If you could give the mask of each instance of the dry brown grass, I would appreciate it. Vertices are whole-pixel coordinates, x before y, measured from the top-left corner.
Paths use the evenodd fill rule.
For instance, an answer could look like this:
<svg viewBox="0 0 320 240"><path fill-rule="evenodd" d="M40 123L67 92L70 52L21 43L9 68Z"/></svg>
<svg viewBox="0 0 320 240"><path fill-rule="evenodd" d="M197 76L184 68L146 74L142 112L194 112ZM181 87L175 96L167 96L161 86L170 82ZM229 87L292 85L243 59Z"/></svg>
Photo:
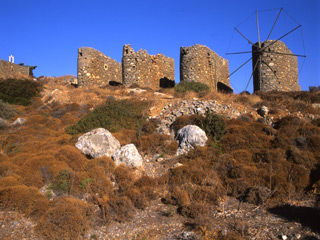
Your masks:
<svg viewBox="0 0 320 240"><path fill-rule="evenodd" d="M9 209L18 211L23 213L29 216L40 217L47 210L49 203L47 199L43 195L39 193L38 189L34 187L28 187L24 185L16 185L14 186L9 186L0 188L0 207L2 210Z"/></svg>
<svg viewBox="0 0 320 240"><path fill-rule="evenodd" d="M86 202L69 197L63 197L53 202L51 207L47 210L41 218L36 227L38 232L46 239L83 239L84 236L89 227L88 218L90 215L90 208Z"/></svg>
<svg viewBox="0 0 320 240"><path fill-rule="evenodd" d="M226 236L204 228L208 225L208 214L227 195L260 204L245 194L256 189L263 189L272 194L261 203L272 204L301 198L310 189L319 193L320 129L317 121L310 122L292 117L282 118L276 125L275 129L253 121L225 120L225 127L227 131L220 142L208 141L207 147L200 147L178 158L167 159L162 163L149 163L163 165L165 169L170 162L180 162L182 166L161 172L158 178L136 175L134 171L123 166L116 167L112 159L106 157L88 160L74 145L78 136L71 137L63 129L75 123L88 108L106 100L107 96L113 95L117 98L136 99L147 97L154 100L153 106L161 105L151 90L145 94L129 96L124 88L82 88L74 89L68 86L58 87L62 91L67 90L60 96L67 104L52 103L44 107L40 100L34 100L33 105L19 108L20 114L28 119L24 126L8 130L0 131L1 148L0 163L0 208L4 210L17 210L39 222L37 230L45 239L82 239L93 219L91 209L93 205L101 211L96 212L94 221L108 223L115 221L124 222L130 220L136 209L144 209L154 200L162 197L164 202L175 205L179 210L182 219L202 230L203 239L241 239L241 234L229 230ZM113 134L122 144L135 143L140 153L151 155L156 153L173 156L177 148L177 142L171 142L168 136L153 133L154 127L153 122L148 122L135 129L129 129ZM277 110L279 105L284 103L297 109L304 108L315 96L300 96L291 103L287 97L274 96L272 101L263 96L253 95L233 95L218 93L210 93L204 96L189 93L181 96L188 99L199 98L203 100L216 100L220 103L253 109L265 103ZM196 120L191 117L179 119L174 125L177 129ZM50 197L39 192L40 187L50 189L50 185L56 195ZM90 105L85 107L75 104L69 104L73 101L82 101ZM163 92L172 94L174 90L170 89ZM53 91L56 83L52 81L51 85Z"/></svg>

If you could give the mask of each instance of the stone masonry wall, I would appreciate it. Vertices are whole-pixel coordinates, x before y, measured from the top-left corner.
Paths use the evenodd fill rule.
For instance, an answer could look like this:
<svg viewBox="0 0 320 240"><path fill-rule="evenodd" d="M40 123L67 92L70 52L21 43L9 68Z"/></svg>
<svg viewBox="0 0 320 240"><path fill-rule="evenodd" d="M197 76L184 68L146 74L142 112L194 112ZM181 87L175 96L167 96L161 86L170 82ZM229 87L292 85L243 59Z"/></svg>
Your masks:
<svg viewBox="0 0 320 240"><path fill-rule="evenodd" d="M142 87L148 87L152 89L156 89L160 87L160 81L165 78L170 81L174 83L174 76L175 78L174 69L174 59L161 54L153 55L149 55L146 50L140 50L136 52L131 48L131 45L124 45L123 49L122 66L122 75L123 85L128 86L133 84L137 84Z"/></svg>
<svg viewBox="0 0 320 240"><path fill-rule="evenodd" d="M0 60L0 78L6 78L11 77L15 75L20 74L28 76L32 76L32 71L29 66L25 66L12 63L4 60Z"/></svg>
<svg viewBox="0 0 320 240"><path fill-rule="evenodd" d="M122 83L121 72L121 63L118 62L105 55L99 51L92 48L87 47L83 47L78 49L78 66L77 70L78 80L78 84L81 86L89 86L95 84L100 86L104 86L112 82Z"/></svg>
<svg viewBox="0 0 320 240"><path fill-rule="evenodd" d="M189 47L181 47L180 52L180 81L194 81L203 83L208 85L212 90L216 91L217 89L218 82L224 83L226 85L230 87L229 78L229 67L228 60L221 57L216 53L207 47L199 44Z"/></svg>
<svg viewBox="0 0 320 240"><path fill-rule="evenodd" d="M256 70L253 75L254 85L254 91L270 91L274 90L281 91L300 91L301 87L299 86L298 77L298 61L296 56L286 55L287 54L293 54L282 41L277 41L277 42L268 47L267 46L261 56L261 60L262 64L257 64ZM259 48L258 42L252 46L253 62L253 69L259 59L259 54L256 53ZM274 42L274 40L269 40L260 44L262 48Z"/></svg>

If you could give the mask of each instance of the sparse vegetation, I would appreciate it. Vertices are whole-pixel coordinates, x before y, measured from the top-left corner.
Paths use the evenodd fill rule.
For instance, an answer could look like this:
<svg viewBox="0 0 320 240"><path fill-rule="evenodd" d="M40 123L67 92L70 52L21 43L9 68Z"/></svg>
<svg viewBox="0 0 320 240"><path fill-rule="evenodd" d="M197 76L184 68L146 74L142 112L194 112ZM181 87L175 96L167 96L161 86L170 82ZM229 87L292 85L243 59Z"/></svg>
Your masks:
<svg viewBox="0 0 320 240"><path fill-rule="evenodd" d="M312 92L320 91L320 86L316 87L317 86L309 86L309 91Z"/></svg>
<svg viewBox="0 0 320 240"><path fill-rule="evenodd" d="M13 108L8 104L4 102L0 99L0 118L4 119L8 119L12 118L15 114L15 109Z"/></svg>
<svg viewBox="0 0 320 240"><path fill-rule="evenodd" d="M175 86L175 91L179 93L185 93L189 91L193 91L197 93L204 92L208 92L210 91L210 87L207 85L206 84L194 81L189 82L185 81L181 81L178 85Z"/></svg>
<svg viewBox="0 0 320 240"><path fill-rule="evenodd" d="M316 108L309 108L312 103L318 103L319 91L314 92L282 94L278 92L258 95L230 95L228 104L234 103L248 108L247 118L229 119L213 113L203 116L194 115L178 117L171 127L174 132L186 125L194 124L204 129L209 138L206 146L197 148L182 156L176 156L177 144L171 137L155 132L159 121L152 119L146 120L150 103L132 98L118 100L109 97L107 101L90 112L89 107L76 104L60 104L54 103L43 106L41 102L26 107L16 106L19 111L28 116L26 124L21 128L0 130L0 209L5 215L9 210L22 214L36 225L35 230L38 235L46 239L66 239L99 238L98 232L92 231L92 226L99 227L116 222L127 224L137 216L154 212L156 221L180 221L205 239L247 239L249 235L245 219L229 219L222 208L232 198L240 204L252 203L256 212L285 203L294 203L307 199L309 203L315 202L314 210L319 208L320 190L320 119ZM106 127L123 145L134 143L143 157L145 165L143 169L133 170L122 165L116 166L111 158L106 157L89 159L74 147L78 135L97 127ZM278 111L269 114L274 117L272 126L257 122L257 117L249 111L263 105ZM226 231L212 229L214 216L223 215L222 223ZM298 111L302 114L306 111L305 117L299 117L292 112L290 116L285 115L282 107ZM226 97L218 93L219 101ZM313 120L309 119L309 113L313 115ZM160 101L152 104L160 106ZM83 118L84 112L88 112Z"/></svg>
<svg viewBox="0 0 320 240"><path fill-rule="evenodd" d="M96 108L81 119L75 124L67 129L67 132L70 134L84 133L96 128L102 127L107 129L111 132L115 132L119 131L123 129L130 129L138 127L146 118L144 114L147 108L149 103L145 101L137 101L121 100L117 100L109 98L106 103Z"/></svg>
<svg viewBox="0 0 320 240"><path fill-rule="evenodd" d="M17 79L7 79L5 80L1 80L0 83L0 99L11 104L23 105L24 106L28 105L31 103L31 99L36 96L40 93L42 87L39 83L32 80L26 80L28 79L23 80Z"/></svg>

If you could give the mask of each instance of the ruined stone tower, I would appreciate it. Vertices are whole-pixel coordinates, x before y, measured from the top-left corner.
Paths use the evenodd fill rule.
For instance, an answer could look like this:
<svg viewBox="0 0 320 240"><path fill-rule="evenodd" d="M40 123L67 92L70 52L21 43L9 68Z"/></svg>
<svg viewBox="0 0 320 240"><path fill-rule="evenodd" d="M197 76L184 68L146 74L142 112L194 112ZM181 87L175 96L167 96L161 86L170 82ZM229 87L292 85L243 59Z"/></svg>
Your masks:
<svg viewBox="0 0 320 240"><path fill-rule="evenodd" d="M78 49L78 64L77 71L78 85L83 86L89 86L95 84L100 86L104 86L109 84L113 82L118 83L122 83L121 74L121 63L118 62L105 55L99 51L89 47L83 47Z"/></svg>
<svg viewBox="0 0 320 240"><path fill-rule="evenodd" d="M275 42L274 40L268 40L260 44L263 49L264 47L264 50L260 55L258 51L259 49L259 44L255 43L252 47L252 53L253 61L252 59L253 69L256 65L256 69L253 74L254 87L254 91L270 91L274 90L281 91L300 91L301 89L298 82L298 62L297 58L287 47L283 42L279 41ZM259 54L261 57L261 62L259 65Z"/></svg>
<svg viewBox="0 0 320 240"><path fill-rule="evenodd" d="M123 49L122 66L122 78L124 86L131 86L132 84L136 84L142 87L148 87L152 89L156 89L160 87L164 87L170 85L174 85L174 59L165 56L161 54L153 55L149 55L146 50L140 50L136 52L131 48L131 45L124 45Z"/></svg>
<svg viewBox="0 0 320 240"><path fill-rule="evenodd" d="M232 91L229 82L229 67L228 60L221 57L216 53L207 47L199 44L189 47L181 47L180 52L180 81L194 81L203 83L208 85L213 91L222 90L228 92Z"/></svg>

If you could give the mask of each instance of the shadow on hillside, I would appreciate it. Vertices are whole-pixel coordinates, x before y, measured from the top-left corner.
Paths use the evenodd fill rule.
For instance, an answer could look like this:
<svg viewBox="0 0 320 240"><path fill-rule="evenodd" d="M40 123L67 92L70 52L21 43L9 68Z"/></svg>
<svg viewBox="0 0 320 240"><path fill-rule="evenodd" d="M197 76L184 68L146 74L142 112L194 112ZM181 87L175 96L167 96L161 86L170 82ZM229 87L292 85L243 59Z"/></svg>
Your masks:
<svg viewBox="0 0 320 240"><path fill-rule="evenodd" d="M303 226L308 227L313 231L319 233L320 233L320 210L316 208L306 207L300 207L288 205L282 205L284 206L280 206L273 208L269 209L269 212L280 216L285 218L290 221L293 221L298 222L303 225Z"/></svg>

